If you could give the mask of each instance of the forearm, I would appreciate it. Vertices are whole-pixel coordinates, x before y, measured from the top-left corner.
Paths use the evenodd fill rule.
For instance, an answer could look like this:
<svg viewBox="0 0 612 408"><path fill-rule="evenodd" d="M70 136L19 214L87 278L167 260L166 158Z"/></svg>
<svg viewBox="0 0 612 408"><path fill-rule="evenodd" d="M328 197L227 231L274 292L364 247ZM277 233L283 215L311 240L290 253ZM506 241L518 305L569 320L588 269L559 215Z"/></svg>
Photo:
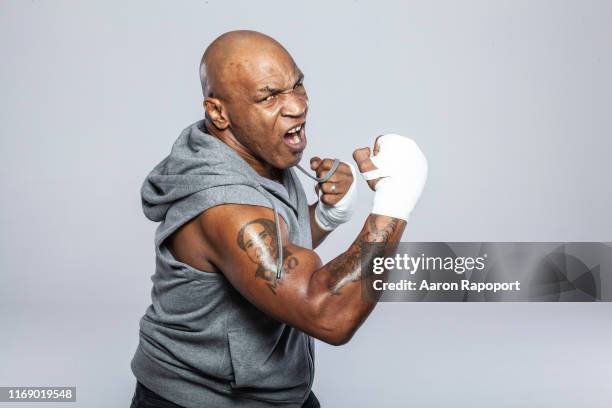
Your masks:
<svg viewBox="0 0 612 408"><path fill-rule="evenodd" d="M317 201L309 206L309 212L310 222L312 241L312 247L313 249L319 246L324 240L332 231L327 231L321 228L318 224L315 219L315 210L318 203Z"/></svg>
<svg viewBox="0 0 612 408"><path fill-rule="evenodd" d="M369 265L375 257L388 256L394 252L404 230L406 222L402 220L380 215L370 214L366 220L364 227L349 249L313 273L308 287L309 297L316 300L313 303L321 331L330 333L325 335L330 339L332 344L342 344L347 341L367 317L374 307L377 299L367 298L362 295L362 285L368 277L368 271L362 269L362 265ZM386 273L376 278L386 280Z"/></svg>
<svg viewBox="0 0 612 408"><path fill-rule="evenodd" d="M271 209L254 206L235 208L239 206L222 206L228 214L216 216L214 209L204 212L210 216L203 222L202 233L206 235L206 245L212 247L211 264L218 265L230 282L245 298L269 315L319 339L332 344L346 343L372 310L378 300L371 290L364 296L362 291L374 278L368 269L376 257L392 255L402 235L409 215L415 205L425 183L427 168L426 158L413 141L398 135L385 135L375 144L374 156L378 156L376 165L370 158L370 148L357 149L352 155L369 186L376 191L372 209L361 232L347 250L323 266L318 255L309 248L293 244L288 230L282 219L277 220ZM309 215L312 228L312 243L315 247L328 235L327 231L348 220L336 213L320 214L321 206L311 206ZM346 187L334 187L336 181L321 183L322 202L333 209L342 202L333 193ZM277 269L281 253L283 261L282 270ZM376 275L376 279L387 279L384 275Z"/></svg>

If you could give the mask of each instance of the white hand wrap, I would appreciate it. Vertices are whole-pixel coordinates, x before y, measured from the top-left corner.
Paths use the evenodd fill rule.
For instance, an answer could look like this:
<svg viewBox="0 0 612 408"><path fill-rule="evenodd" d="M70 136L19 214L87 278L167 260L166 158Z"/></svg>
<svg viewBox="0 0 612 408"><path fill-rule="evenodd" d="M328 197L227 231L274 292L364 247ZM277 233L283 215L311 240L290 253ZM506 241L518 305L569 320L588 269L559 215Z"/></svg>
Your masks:
<svg viewBox="0 0 612 408"><path fill-rule="evenodd" d="M427 161L423 153L414 141L409 138L395 134L387 134L378 138L377 144L379 148L378 154L370 159L378 169L362 173L362 176L367 180L381 178L375 186L375 191L372 213L407 220L410 213L414 208L420 196L426 181L428 169Z"/></svg>
<svg viewBox="0 0 612 408"><path fill-rule="evenodd" d="M315 220L320 228L326 231L332 231L341 224L350 220L354 212L357 195L356 182L356 173L354 168L350 163L342 162L348 165L351 170L353 177L353 181L346 194L339 202L332 206L325 204L320 199L315 209ZM321 191L319 191L319 196L321 195Z"/></svg>

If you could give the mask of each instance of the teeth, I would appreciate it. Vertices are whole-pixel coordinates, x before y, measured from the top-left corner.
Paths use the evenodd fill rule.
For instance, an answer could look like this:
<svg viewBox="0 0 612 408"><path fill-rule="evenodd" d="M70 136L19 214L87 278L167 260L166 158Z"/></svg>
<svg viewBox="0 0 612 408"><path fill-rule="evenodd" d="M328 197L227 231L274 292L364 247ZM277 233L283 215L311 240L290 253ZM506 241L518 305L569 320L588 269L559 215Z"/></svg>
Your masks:
<svg viewBox="0 0 612 408"><path fill-rule="evenodd" d="M300 131L301 129L301 125L298 126L288 131L287 133L292 134Z"/></svg>
<svg viewBox="0 0 612 408"><path fill-rule="evenodd" d="M300 141L300 136L296 134L293 138L293 142L294 144L298 144Z"/></svg>

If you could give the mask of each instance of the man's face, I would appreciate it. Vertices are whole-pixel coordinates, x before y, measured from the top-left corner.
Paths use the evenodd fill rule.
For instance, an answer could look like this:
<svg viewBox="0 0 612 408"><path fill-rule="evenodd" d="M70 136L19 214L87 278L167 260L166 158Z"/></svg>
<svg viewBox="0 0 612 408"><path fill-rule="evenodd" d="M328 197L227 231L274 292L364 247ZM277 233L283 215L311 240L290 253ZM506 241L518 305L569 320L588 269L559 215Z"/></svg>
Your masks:
<svg viewBox="0 0 612 408"><path fill-rule="evenodd" d="M273 260L269 257L275 257L276 255L274 238L263 224L254 223L247 226L244 230L243 235L245 250L249 258L256 264L263 265L273 264Z"/></svg>
<svg viewBox="0 0 612 408"><path fill-rule="evenodd" d="M308 99L303 83L303 75L287 52L281 48L264 50L260 53L252 52L231 70L232 74L227 83L230 96L225 101L232 133L240 143L244 146L258 159L276 168L283 169L296 165L300 160L307 143L305 128L305 123L308 107Z"/></svg>

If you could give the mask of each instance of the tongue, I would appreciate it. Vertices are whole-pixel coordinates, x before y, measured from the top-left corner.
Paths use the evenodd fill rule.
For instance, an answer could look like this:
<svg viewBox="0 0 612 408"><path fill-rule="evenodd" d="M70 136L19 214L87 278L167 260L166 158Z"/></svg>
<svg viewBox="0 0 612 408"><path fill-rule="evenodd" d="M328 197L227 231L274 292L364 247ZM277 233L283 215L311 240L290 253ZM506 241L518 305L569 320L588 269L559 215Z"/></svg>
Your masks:
<svg viewBox="0 0 612 408"><path fill-rule="evenodd" d="M300 138L297 132L295 133L288 133L284 135L285 140L290 143L296 144L300 142Z"/></svg>

